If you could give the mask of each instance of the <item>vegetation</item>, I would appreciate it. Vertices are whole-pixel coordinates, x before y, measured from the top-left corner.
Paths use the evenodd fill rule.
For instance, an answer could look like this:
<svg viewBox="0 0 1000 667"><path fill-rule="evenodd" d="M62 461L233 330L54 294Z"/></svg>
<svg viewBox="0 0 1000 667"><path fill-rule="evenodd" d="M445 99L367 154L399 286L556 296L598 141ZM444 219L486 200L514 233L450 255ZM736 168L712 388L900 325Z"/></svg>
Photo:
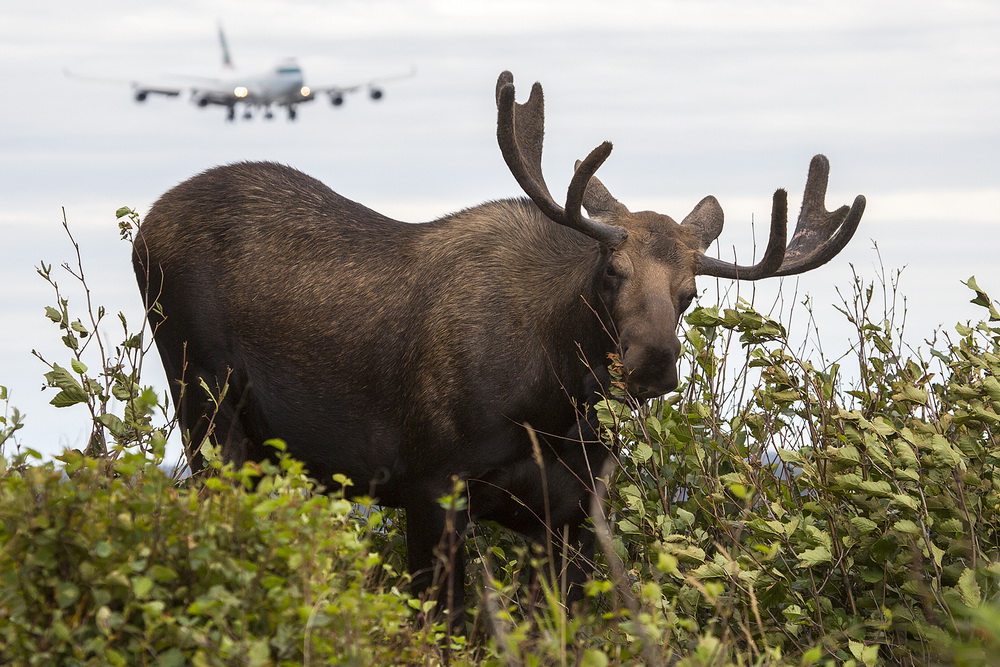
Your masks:
<svg viewBox="0 0 1000 667"><path fill-rule="evenodd" d="M470 544L469 600L482 600L469 614L471 633L456 638L416 620L424 603L407 596L399 513L321 493L300 464L276 449L275 460L232 470L207 451L215 475L181 481L164 462L171 424L164 396L141 384L141 366L150 344L148 333L132 334L122 317L123 343L107 347L100 331L105 312L92 307L80 261L70 272L87 297L83 317L76 319L49 266L39 271L55 288L55 304L45 309L69 351L67 363L47 362L54 406L86 405L93 430L85 451L68 451L48 461L18 440L22 416L9 406L0 418L0 663L11 664L231 665L376 664L967 665L1000 664L1000 315L974 279L967 281L984 321L942 337L926 351L907 348L891 307L878 307L880 293L857 278L841 310L858 334L851 353L833 362L796 350L781 324L737 298L731 307L696 308L686 319L686 383L677 395L640 407L609 396L598 408L607 443L620 452L604 504L607 518L594 522L602 549L582 609L571 615L558 603L560 583L546 576L545 553L490 525L476 526ZM124 208L119 219L126 239L136 218Z"/></svg>

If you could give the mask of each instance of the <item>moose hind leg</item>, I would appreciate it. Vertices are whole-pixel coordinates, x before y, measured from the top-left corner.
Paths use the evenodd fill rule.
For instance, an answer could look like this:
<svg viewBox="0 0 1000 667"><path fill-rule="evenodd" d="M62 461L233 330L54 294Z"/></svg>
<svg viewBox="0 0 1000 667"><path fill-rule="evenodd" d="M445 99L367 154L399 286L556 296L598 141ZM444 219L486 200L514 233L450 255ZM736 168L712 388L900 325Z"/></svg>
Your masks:
<svg viewBox="0 0 1000 667"><path fill-rule="evenodd" d="M243 423L248 393L244 391L233 381L229 372L221 374L204 371L190 364L185 373L187 379L175 394L186 454L193 473L203 468L205 463L201 448L206 440L217 446L224 460L238 467L250 458L248 448L249 438Z"/></svg>

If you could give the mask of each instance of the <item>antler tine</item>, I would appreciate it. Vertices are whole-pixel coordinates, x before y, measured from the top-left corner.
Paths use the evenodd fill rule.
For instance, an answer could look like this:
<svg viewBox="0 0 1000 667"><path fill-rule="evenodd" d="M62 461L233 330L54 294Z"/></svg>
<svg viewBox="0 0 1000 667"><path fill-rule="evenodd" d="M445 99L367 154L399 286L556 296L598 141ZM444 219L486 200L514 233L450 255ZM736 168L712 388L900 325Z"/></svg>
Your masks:
<svg viewBox="0 0 1000 667"><path fill-rule="evenodd" d="M565 224L613 248L620 246L628 238L628 232L622 227L601 223L590 219L582 215L582 201L588 185L591 179L610 154L613 147L610 142L605 141L593 150L577 167L567 193L566 215L569 221Z"/></svg>
<svg viewBox="0 0 1000 667"><path fill-rule="evenodd" d="M769 243L761 262L751 267L744 267L702 255L699 273L719 277L746 280L754 280L799 274L821 266L837 255L851 239L860 222L867 200L859 194L850 208L843 206L832 212L826 210L825 199L829 175L829 162L825 156L816 154L811 161L804 194L802 208L790 243L784 248L787 222L787 204L783 189L775 193ZM778 223L780 209L780 230Z"/></svg>
<svg viewBox="0 0 1000 667"><path fill-rule="evenodd" d="M561 212L561 208L556 205L548 189L541 171L541 160L544 132L544 98L541 86L536 82L532 87L528 100L522 104L516 103L512 74L506 70L500 76L497 83L498 126L497 135L502 154L512 174L527 194L533 199L539 198ZM540 208L548 214L545 206L539 204Z"/></svg>
<svg viewBox="0 0 1000 667"><path fill-rule="evenodd" d="M721 278L743 280L757 280L771 276L782 266L786 253L785 245L787 230L787 193L783 188L774 192L768 245L760 262L751 266L744 266L724 261L705 255L701 255L698 273Z"/></svg>
<svg viewBox="0 0 1000 667"><path fill-rule="evenodd" d="M858 195L850 208L845 205L832 212L827 211L825 202L830 168L828 159L822 155L815 155L811 161L803 198L803 202L796 228L788 247L785 261L775 276L795 275L821 266L837 255L852 238L860 222L866 203L864 196Z"/></svg>
<svg viewBox="0 0 1000 667"><path fill-rule="evenodd" d="M565 210L555 202L549 191L542 174L541 161L544 133L544 99L541 86L536 81L527 100L524 104L516 103L512 74L505 70L498 78L496 94L498 111L497 137L501 152L511 172L523 190L549 219L578 231L606 245L617 248L628 236L623 228L594 221L583 216L581 209L583 194L590 179L611 152L611 144L606 142L590 153L577 170L571 182L567 196L567 205Z"/></svg>

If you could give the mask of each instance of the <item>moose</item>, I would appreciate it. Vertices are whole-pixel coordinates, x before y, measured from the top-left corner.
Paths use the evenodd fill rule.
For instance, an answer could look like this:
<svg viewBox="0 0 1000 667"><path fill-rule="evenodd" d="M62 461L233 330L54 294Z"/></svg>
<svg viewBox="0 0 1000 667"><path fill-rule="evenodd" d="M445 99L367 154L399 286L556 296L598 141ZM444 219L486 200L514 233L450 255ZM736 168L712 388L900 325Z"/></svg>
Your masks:
<svg viewBox="0 0 1000 667"><path fill-rule="evenodd" d="M808 272L835 257L850 240L862 217L865 198L829 213L825 204L829 164L821 154L812 159L796 229L786 247L787 197L783 189L773 194L769 241L759 263L743 266L704 254L723 229L723 210L714 196L704 197L680 223L655 211L630 212L594 175L613 149L606 141L577 163L563 205L554 200L541 172L544 111L542 87L536 82L526 102L516 103L512 74L503 71L496 86L498 143L506 164L527 197L484 203L427 223L399 222L342 197L317 180L287 166L262 161L211 168L169 190L151 207L134 240L133 265L177 412L191 468L203 468L200 446L208 440L236 465L270 456L264 441L280 438L313 477L332 488L332 475L342 473L380 504L405 509L408 566L414 593L434 596L453 621L463 608L464 561L459 550L469 521L490 520L572 556L563 567L576 599L596 543L588 518L600 471L612 453L598 438L593 405L611 389L613 362L628 395L639 401L662 395L678 387L679 319L695 297L697 275L751 281ZM464 510L450 514L438 500L454 491L456 480L464 487Z"/></svg>

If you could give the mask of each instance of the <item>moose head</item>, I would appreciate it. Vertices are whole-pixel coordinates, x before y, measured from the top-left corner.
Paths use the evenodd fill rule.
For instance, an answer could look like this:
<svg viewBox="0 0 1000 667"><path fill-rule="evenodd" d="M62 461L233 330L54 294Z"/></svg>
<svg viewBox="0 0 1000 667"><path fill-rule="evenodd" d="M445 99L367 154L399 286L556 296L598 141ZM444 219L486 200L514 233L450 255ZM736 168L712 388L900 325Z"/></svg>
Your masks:
<svg viewBox="0 0 1000 667"><path fill-rule="evenodd" d="M695 297L695 275L704 275L737 280L750 280L798 274L817 268L837 255L854 235L865 208L865 197L858 195L851 207L843 206L832 212L826 210L825 201L830 164L823 154L814 157L810 166L802 207L791 241L786 248L787 193L781 188L773 196L769 240L762 259L751 267L725 262L704 254L723 229L724 213L715 196L705 196L679 224L669 216L650 211L632 212L612 195L594 175L613 150L610 141L601 144L576 166L563 207L554 200L542 176L541 162L544 127L544 99L541 86L536 82L526 103L516 103L512 74L505 70L497 80L498 142L508 167L523 190L550 220L575 230L599 243L603 253L602 300L611 307L610 318L619 342L627 389L632 396L642 399L658 396L677 388L676 364L681 344L676 334L677 321Z"/></svg>

